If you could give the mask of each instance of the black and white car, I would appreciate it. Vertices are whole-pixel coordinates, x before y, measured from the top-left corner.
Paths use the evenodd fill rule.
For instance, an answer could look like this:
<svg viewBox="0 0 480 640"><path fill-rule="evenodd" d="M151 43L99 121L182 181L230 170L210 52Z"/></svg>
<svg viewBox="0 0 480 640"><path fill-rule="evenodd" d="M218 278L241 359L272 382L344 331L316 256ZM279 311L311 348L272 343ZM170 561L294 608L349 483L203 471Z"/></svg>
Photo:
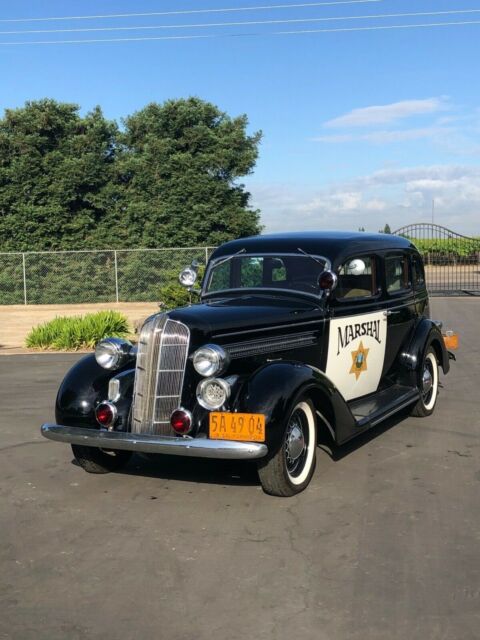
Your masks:
<svg viewBox="0 0 480 640"><path fill-rule="evenodd" d="M447 351L439 323L431 319L422 258L410 240L386 234L325 232L258 236L229 242L215 250L207 265L197 304L152 316L143 324L138 345L112 338L100 341L94 354L85 356L68 372L57 394L56 423L42 425L42 434L49 439L70 443L77 461L87 472L100 473L120 469L135 452L231 459L256 459L262 488L272 495L289 496L304 490L314 473L319 435L341 445L398 412L407 409L415 416L429 416L435 408L439 386L439 367L447 374L453 356ZM193 288L197 272L195 264L181 273L181 282Z"/></svg>

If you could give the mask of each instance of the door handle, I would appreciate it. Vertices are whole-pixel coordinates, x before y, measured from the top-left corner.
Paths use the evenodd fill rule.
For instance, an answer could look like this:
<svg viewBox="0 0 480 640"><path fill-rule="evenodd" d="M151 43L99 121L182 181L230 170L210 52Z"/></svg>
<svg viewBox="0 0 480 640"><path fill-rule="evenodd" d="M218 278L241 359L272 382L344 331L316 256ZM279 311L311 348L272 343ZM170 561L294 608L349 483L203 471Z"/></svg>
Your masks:
<svg viewBox="0 0 480 640"><path fill-rule="evenodd" d="M400 313L400 311L384 310L383 313L384 316L387 317L393 315L401 314Z"/></svg>

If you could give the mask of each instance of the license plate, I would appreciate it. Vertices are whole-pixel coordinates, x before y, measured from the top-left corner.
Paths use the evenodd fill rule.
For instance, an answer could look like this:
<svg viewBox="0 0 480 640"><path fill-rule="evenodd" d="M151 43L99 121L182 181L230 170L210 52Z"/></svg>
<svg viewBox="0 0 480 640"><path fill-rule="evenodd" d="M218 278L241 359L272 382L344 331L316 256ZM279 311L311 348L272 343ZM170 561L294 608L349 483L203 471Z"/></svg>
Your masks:
<svg viewBox="0 0 480 640"><path fill-rule="evenodd" d="M211 439L263 442L265 441L265 416L261 414L240 413L212 412L209 418L209 435Z"/></svg>

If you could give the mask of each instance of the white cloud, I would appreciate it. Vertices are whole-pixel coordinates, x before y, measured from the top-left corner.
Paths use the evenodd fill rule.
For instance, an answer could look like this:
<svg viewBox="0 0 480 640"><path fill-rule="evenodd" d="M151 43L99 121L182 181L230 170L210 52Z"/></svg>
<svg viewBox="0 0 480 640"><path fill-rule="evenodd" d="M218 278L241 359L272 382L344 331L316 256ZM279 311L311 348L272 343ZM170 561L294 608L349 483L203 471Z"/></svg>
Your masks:
<svg viewBox="0 0 480 640"><path fill-rule="evenodd" d="M284 185L250 185L254 202L262 211L262 219L266 232L304 230L339 229L357 229L364 226L368 231L376 231L388 223L394 229L406 224L431 220L432 199L435 199L435 221L462 233L473 235L480 235L480 166L446 165L433 165L398 169L384 169L365 176L319 189Z"/></svg>
<svg viewBox="0 0 480 640"><path fill-rule="evenodd" d="M407 118L414 116L433 113L444 110L448 108L448 103L446 97L431 97L433 98L401 101L385 105L372 106L361 108L357 108L345 114L330 120L323 124L326 128L363 127L382 124L389 124Z"/></svg>
<svg viewBox="0 0 480 640"><path fill-rule="evenodd" d="M312 141L332 143L357 142L369 142L379 144L410 141L429 138L436 139L448 134L454 130L445 127L431 126L430 127L416 128L400 130L383 130L375 131L363 134L336 134L316 137Z"/></svg>

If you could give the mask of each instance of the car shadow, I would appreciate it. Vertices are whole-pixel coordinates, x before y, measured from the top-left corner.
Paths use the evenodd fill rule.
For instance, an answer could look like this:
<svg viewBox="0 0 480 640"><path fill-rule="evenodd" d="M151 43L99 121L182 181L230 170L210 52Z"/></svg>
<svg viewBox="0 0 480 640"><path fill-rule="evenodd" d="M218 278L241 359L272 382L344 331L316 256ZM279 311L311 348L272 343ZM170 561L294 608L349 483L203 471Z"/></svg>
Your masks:
<svg viewBox="0 0 480 640"><path fill-rule="evenodd" d="M385 420L379 424L358 435L343 445L338 445L334 443L330 435L323 435L319 442L319 447L329 455L333 461L337 462L341 460L378 437L382 435L403 421L410 415L411 409L406 409Z"/></svg>
<svg viewBox="0 0 480 640"><path fill-rule="evenodd" d="M219 460L190 457L172 456L157 454L135 454L127 466L119 472L124 475L139 476L196 483L224 485L259 486L259 481L255 462L248 461L226 460Z"/></svg>
<svg viewBox="0 0 480 640"><path fill-rule="evenodd" d="M211 484L227 486L260 486L256 465L255 461L221 460L153 454L143 454L135 453L125 468L115 472L121 475L145 477L194 483L199 484ZM334 462L340 461L366 444L385 433L408 417L408 410L399 413L378 425L357 436L342 446L334 444L331 436L324 434L320 437L318 445ZM72 464L79 466L74 458Z"/></svg>

